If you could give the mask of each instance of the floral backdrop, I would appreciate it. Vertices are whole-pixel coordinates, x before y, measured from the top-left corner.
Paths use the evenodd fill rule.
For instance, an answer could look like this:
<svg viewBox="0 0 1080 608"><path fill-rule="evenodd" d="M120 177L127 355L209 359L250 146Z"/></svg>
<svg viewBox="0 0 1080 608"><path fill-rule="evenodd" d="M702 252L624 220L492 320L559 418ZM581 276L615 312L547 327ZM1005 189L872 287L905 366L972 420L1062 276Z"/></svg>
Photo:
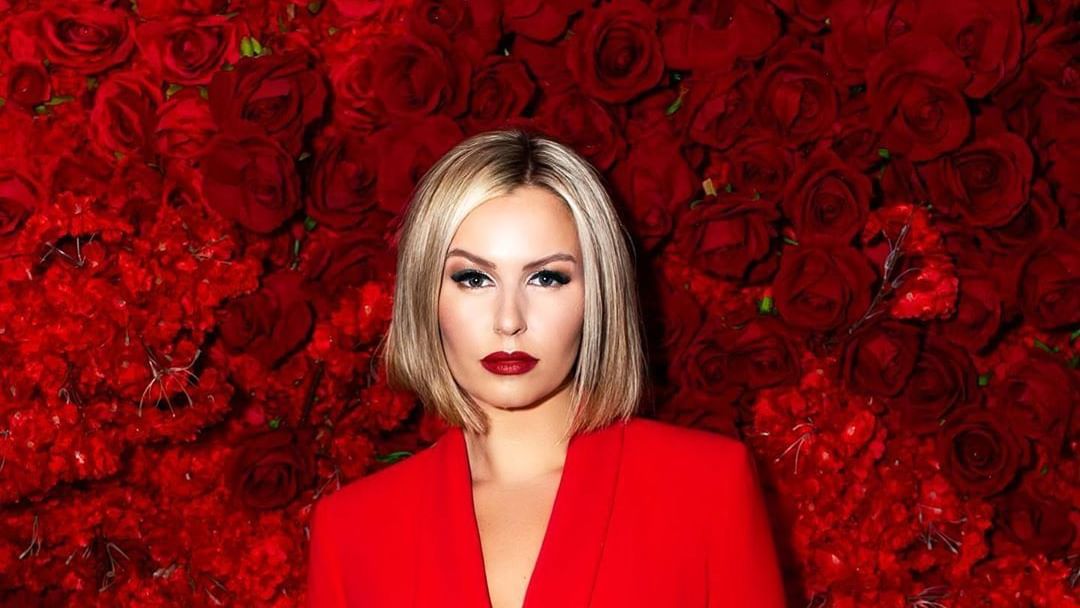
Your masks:
<svg viewBox="0 0 1080 608"><path fill-rule="evenodd" d="M655 404L642 415L740 437L756 454L794 607L1074 606L1080 596L1080 414L1080 35L1079 3L1065 0L558 0L446 1L126 0L95 2L0 0L0 605L298 605L304 600L308 525L314 500L430 445L445 428L408 395L390 391L374 351L387 327L394 276L393 232L415 182L439 156L471 133L512 125L549 135L575 148L602 171L635 242L648 325Z"/></svg>

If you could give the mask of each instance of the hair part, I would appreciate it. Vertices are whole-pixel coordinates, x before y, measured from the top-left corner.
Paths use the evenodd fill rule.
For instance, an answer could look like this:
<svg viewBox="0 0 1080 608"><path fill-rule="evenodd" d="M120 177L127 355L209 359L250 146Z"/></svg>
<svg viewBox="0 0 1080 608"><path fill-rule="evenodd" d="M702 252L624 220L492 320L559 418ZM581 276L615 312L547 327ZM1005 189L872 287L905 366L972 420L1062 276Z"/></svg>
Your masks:
<svg viewBox="0 0 1080 608"><path fill-rule="evenodd" d="M414 392L423 404L451 423L485 435L488 429L488 417L454 379L445 358L438 323L438 302L446 254L454 235L468 213L486 201L528 186L543 188L562 200L572 213L580 241L585 288L584 319L579 354L573 368L569 434L597 429L617 420L629 420L646 396L644 336L632 254L633 244L614 207L599 171L571 149L553 140L518 129L482 132L459 143L434 164L418 182L395 238L398 246L397 271L391 325L378 349L385 360L388 383L392 388Z"/></svg>

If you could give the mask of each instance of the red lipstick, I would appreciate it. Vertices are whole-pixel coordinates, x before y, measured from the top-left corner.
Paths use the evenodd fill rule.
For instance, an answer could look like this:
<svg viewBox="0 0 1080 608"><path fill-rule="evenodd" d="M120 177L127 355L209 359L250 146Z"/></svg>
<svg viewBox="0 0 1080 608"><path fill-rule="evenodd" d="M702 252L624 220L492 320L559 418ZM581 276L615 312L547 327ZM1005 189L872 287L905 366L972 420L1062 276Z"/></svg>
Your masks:
<svg viewBox="0 0 1080 608"><path fill-rule="evenodd" d="M522 351L505 352L504 350L491 353L481 360L482 365L489 371L496 374L505 375L513 375L526 373L532 369L539 360Z"/></svg>

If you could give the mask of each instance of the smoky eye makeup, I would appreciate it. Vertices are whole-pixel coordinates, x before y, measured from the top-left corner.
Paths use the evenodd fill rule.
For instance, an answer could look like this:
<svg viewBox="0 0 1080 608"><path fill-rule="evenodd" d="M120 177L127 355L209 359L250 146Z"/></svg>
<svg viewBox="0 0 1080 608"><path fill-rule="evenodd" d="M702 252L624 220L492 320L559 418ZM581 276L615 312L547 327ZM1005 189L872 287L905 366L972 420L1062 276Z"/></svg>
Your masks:
<svg viewBox="0 0 1080 608"><path fill-rule="evenodd" d="M548 269L543 269L533 273L529 278L529 283L544 287L556 287L567 284L571 281L570 275L564 272ZM486 281L492 281L487 274L471 268L467 268L450 274L451 280L466 288L472 289L486 286Z"/></svg>

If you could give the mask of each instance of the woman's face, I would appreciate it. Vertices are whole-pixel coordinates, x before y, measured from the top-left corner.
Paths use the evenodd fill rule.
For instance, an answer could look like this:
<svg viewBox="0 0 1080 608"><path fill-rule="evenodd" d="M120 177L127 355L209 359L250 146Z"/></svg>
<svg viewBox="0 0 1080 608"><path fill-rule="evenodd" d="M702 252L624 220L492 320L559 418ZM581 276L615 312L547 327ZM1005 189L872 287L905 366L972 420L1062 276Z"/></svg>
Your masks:
<svg viewBox="0 0 1080 608"><path fill-rule="evenodd" d="M522 187L506 196L488 200L469 213L460 225L448 249L439 295L439 324L446 359L455 381L481 406L511 409L535 405L568 388L569 375L577 356L582 332L584 311L584 287L579 240L571 212L559 198L542 188ZM496 362L499 353L526 354L524 361Z"/></svg>

